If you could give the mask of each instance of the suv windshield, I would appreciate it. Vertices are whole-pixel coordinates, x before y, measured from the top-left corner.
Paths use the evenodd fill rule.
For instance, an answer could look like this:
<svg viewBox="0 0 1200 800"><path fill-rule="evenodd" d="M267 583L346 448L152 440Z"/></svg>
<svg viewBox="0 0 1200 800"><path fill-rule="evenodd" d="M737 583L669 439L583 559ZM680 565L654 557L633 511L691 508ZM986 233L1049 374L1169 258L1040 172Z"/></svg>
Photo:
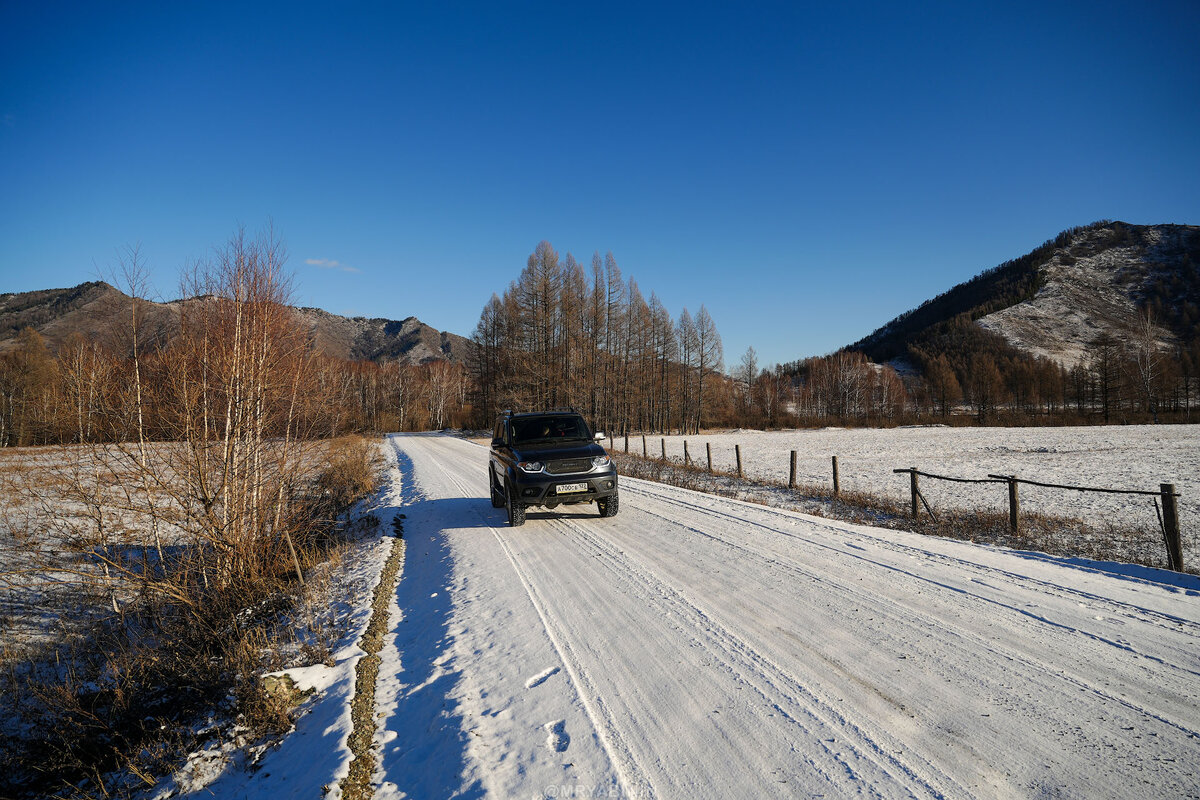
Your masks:
<svg viewBox="0 0 1200 800"><path fill-rule="evenodd" d="M590 441L591 437L582 418L576 414L567 416L551 416L516 419L512 421L512 435L514 444L529 444L538 442L567 441L575 440Z"/></svg>

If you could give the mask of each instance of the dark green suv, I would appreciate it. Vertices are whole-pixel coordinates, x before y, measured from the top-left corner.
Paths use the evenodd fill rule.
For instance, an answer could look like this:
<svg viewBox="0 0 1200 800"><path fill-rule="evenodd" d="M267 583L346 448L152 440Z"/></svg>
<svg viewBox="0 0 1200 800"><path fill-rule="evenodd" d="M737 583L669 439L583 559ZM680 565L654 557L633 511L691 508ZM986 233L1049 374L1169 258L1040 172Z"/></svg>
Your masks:
<svg viewBox="0 0 1200 800"><path fill-rule="evenodd" d="M527 506L542 506L547 508L584 503L596 503L601 518L616 516L618 509L618 479L615 467L599 442L605 439L604 433L593 434L582 416L573 410L519 413L504 412L497 421L491 444L488 475L492 506L506 508L510 526L524 524Z"/></svg>

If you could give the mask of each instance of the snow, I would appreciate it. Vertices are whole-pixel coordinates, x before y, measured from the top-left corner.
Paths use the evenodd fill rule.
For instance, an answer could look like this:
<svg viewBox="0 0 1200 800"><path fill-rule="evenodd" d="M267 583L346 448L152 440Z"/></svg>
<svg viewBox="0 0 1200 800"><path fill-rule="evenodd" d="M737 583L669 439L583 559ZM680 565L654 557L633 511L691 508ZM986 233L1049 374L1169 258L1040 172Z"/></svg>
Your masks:
<svg viewBox="0 0 1200 800"><path fill-rule="evenodd" d="M481 792L500 797L527 796L537 787L583 783L618 788L614 772L596 733L586 737L579 732L593 730L588 707L563 669L562 644L542 622L524 576L507 543L490 528L499 520L482 492L485 450L451 437L392 437L397 459L411 479L404 491L406 558L392 618L392 636L383 649L377 698L384 738L376 798L443 797ZM426 447L446 454L443 461L432 461ZM561 758L557 745L569 743L569 758Z"/></svg>
<svg viewBox="0 0 1200 800"><path fill-rule="evenodd" d="M841 490L884 495L905 504L909 497L908 476L891 471L915 466L924 472L962 478L986 478L988 474L1013 475L1046 483L1157 491L1162 483L1173 483L1180 494L1179 506L1186 564L1200 558L1197 542L1200 521L1200 425L1142 425L1039 428L969 428L917 427L889 429L826 429L759 433L751 437L742 432L666 438L667 456L682 460L685 439L692 460L704 464L706 443L710 444L716 469L734 470L736 445L740 445L745 475L787 482L791 449L797 451L797 482L832 486L831 456L837 455ZM1155 548L1161 541L1153 497L1086 493L1021 485L1021 512L1040 512L1156 531ZM1006 485L974 485L922 479L921 489L934 508L986 509L1007 513ZM646 448L653 457L661 453L660 437L650 437ZM630 451L641 454L641 438L629 440ZM615 450L625 448L620 438L612 443Z"/></svg>
<svg viewBox="0 0 1200 800"><path fill-rule="evenodd" d="M1097 570L1068 560L849 524L623 478L621 515L602 520L590 505L574 511L531 509L526 525L510 529L486 498L485 448L445 435L404 435L387 440L397 464L389 504L405 513L405 558L378 680L377 797L753 796L896 797L1196 797L1195 765L1200 762L1200 578L1143 568ZM319 782L336 778L344 733L336 707L349 704L347 687L328 681L290 736L241 782L208 787L221 797L320 796ZM288 770L297 770L285 784L271 777Z"/></svg>

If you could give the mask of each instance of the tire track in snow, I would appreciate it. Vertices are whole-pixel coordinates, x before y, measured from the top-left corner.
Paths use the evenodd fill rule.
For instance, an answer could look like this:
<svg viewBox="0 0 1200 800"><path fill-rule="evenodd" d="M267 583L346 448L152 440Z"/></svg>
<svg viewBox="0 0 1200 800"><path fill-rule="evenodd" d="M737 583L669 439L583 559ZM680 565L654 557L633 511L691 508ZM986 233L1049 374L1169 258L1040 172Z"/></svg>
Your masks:
<svg viewBox="0 0 1200 800"><path fill-rule="evenodd" d="M1107 609L1110 616L1127 617L1169 631L1174 635L1181 633L1195 639L1200 647L1200 622L1191 620L1078 589L1053 583L999 568L873 536L824 523L818 518L805 518L801 520L815 528L824 529L844 539L852 536L863 539L882 549L952 566L958 570L989 578L1001 577L1028 590L1065 599L1083 599ZM946 585L914 572L900 570L893 566L862 555L848 553L824 540L773 526L673 496L667 492L649 491L641 486L633 491L645 497L662 501L703 514L761 528L773 534L785 536L834 553L840 557L851 556L873 565L900 572L912 578L953 591L963 591L957 587ZM797 520L779 509L753 504L743 504L751 510L767 515L776 515L794 524ZM1107 645L1121 647L1121 643L1096 636ZM711 533L693 528L696 532L712 537ZM1077 629L1071 629L1085 635L1094 635ZM1026 613L1017 608L1009 606L1014 611ZM681 490L663 485L665 489ZM1041 621L1055 623L1030 615Z"/></svg>
<svg viewBox="0 0 1200 800"><path fill-rule="evenodd" d="M1106 607L1115 615L1128 616L1175 633L1183 631L1200 643L1200 622L1169 614L1072 587L1067 587L1018 573L960 558L849 530L844 526L832 525L818 517L804 516L804 521L813 527L829 531L843 538L853 536L867 540L882 549L944 563L974 574L992 577L999 575L1028 589L1064 598L1080 598ZM648 498L667 502L703 513L761 527L771 532L797 539L813 546L825 548L841 555L845 554L824 540L776 528L684 499L688 490L667 485L627 478L622 488L631 487L634 492ZM720 497L764 515L775 514L795 522L791 516L779 513L786 510ZM1156 585L1139 579L1138 583ZM879 563L860 556L871 563ZM700 493L705 498L711 495ZM1099 571L1087 570L1095 574Z"/></svg>
<svg viewBox="0 0 1200 800"><path fill-rule="evenodd" d="M1139 717L1149 718L1191 737L1200 738L1199 732L1153 711L1102 689L1079 675L1069 674L1061 666L1049 664L1028 654L999 649L977 632L951 622L949 616L932 616L930 612L900 598L881 595L835 579L835 573L816 573L743 543L733 541L707 530L648 511L670 523L754 557L768 565L825 585L833 584L846 593L867 600L877 613L890 616L892 623L918 631L917 619L923 619L924 624L955 635L972 646L1006 661L1022 663L1028 672L1020 678L1030 680L1052 676L1069 681L1081 691L1092 693L1103 700L1125 708ZM825 542L811 539L738 516L669 498L659 498L654 493L642 491L643 496L654 499L663 499L676 506L765 529L774 534L780 534L829 551L838 556L856 558L881 568L899 572L910 578L993 605L1029 618L1038 623L1049 626L1061 643L1060 652L1069 652L1072 644L1062 637L1063 632L1080 634L1106 645L1127 651L1152 662L1160 668L1194 677L1200 673L1135 650L1127 645L1049 620L1041 616L978 594L968 594L965 590L834 547ZM912 617L895 614L887 608L891 604L903 606ZM944 561L956 566L972 563L947 557ZM846 532L839 528L834 530L843 536ZM905 639L911 643L915 636ZM975 572L984 572L976 566Z"/></svg>
<svg viewBox="0 0 1200 800"><path fill-rule="evenodd" d="M591 721L596 734L617 774L624 797L651 798L655 796L652 785L644 778L645 771L622 736L594 681L561 631L561 626L552 622L547 603L533 584L499 531L488 523L487 517L480 513L481 520L500 545L522 585L569 677ZM433 459L434 463L446 479L466 497L476 496L476 492L469 487L460 476L452 474L439 459ZM562 731L551 731L550 735L556 745L564 740L556 735Z"/></svg>
<svg viewBox="0 0 1200 800"><path fill-rule="evenodd" d="M621 734L614 718L592 678L561 631L561 627L551 621L547 603L532 583L506 541L494 527L488 528L500 544L527 593L585 708L618 776L623 792L629 797L655 797L652 785L642 777L646 774L632 750Z"/></svg>
<svg viewBox="0 0 1200 800"><path fill-rule="evenodd" d="M886 550L935 561L987 578L1004 577L1037 594L1053 594L1063 599L1072 599L1067 593L1107 604L1112 617L1120 616L1160 628L1174 635L1182 634L1200 640L1200 623L1085 592L963 559L945 555L821 523L819 519L796 519L783 510L745 503L751 511L774 515L791 524L802 523L827 530L840 538L845 545L860 550L864 549L843 540L854 537ZM850 557L947 591L966 595L1028 617L1038 622L1092 638L1106 645L1132 652L1124 643L1056 622L985 596L970 593L965 590L857 553L849 553L826 540L808 536L700 504L639 489L643 496L702 514L760 528L771 534L786 537L829 552L838 558ZM761 557L770 563L822 581L827 581L830 576L803 570L796 566L782 563L770 552L751 547L745 543L732 541L710 531L659 515L662 518L686 528L693 533L721 542L729 546ZM1178 666L1139 651L1137 654L1169 668ZM973 580L978 585L994 589L987 581Z"/></svg>
<svg viewBox="0 0 1200 800"><path fill-rule="evenodd" d="M699 603L644 564L640 564L617 547L573 520L564 519L555 521L571 531L575 539L588 545L607 562L606 566L615 574L630 576L637 580L648 600L662 602L678 617L691 620L686 630L698 644L700 635L707 641L701 645L722 655L723 664L733 679L752 688L764 702L770 704L800 729L849 774L873 784L872 776L861 775L864 766L849 761L821 737L812 723L842 732L857 760L873 765L898 784L922 790L930 797L944 797L943 793L932 785L930 775L894 755L902 749L882 731L869 732L839 712L832 703L806 687L804 682L758 651L755 647L721 623ZM955 797L968 790L925 761L922 766ZM832 772L811 759L808 763L827 777L832 777ZM896 701L883 696L892 705Z"/></svg>

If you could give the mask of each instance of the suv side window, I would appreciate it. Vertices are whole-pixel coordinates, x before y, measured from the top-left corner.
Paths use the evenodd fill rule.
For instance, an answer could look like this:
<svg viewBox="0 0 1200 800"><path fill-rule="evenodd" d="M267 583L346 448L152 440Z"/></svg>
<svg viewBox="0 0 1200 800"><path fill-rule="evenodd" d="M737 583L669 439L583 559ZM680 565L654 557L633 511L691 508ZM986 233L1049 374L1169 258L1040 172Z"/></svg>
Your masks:
<svg viewBox="0 0 1200 800"><path fill-rule="evenodd" d="M498 422L495 429L493 438L503 441L504 437L504 422Z"/></svg>

